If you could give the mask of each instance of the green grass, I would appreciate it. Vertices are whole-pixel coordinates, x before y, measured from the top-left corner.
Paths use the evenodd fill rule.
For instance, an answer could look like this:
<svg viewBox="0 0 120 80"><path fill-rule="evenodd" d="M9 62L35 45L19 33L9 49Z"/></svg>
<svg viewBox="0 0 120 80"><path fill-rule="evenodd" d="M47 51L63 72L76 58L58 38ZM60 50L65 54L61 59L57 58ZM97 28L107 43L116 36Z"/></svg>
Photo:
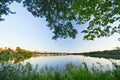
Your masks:
<svg viewBox="0 0 120 80"><path fill-rule="evenodd" d="M94 66L90 71L88 68L85 63L83 63L84 67L84 68L81 66L76 66L71 64L67 64L64 68L60 70L59 68L46 67L42 69L39 71L37 71L37 67L38 66L34 67L29 63L28 63L25 65L23 65L19 63L15 64L11 63L4 63L0 65L0 80L119 80L120 78L120 66L115 64L113 64L114 68L111 72L111 70L104 71L95 69Z"/></svg>

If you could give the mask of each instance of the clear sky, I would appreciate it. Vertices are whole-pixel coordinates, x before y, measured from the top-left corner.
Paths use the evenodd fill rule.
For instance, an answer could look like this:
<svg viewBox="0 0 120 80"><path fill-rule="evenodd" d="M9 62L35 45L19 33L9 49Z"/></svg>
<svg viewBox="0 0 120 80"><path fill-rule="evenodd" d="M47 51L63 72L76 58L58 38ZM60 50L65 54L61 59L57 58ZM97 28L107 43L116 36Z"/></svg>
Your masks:
<svg viewBox="0 0 120 80"><path fill-rule="evenodd" d="M71 38L65 39L58 39L57 41L53 40L52 39L53 34L46 25L47 25L47 23L44 18L37 18L33 17L31 13L29 13L26 9L21 6L23 5L17 4L16 3L12 5L11 8L12 11L16 11L16 14L13 15L11 14L7 16L3 16L5 19L5 21L0 22L0 47L9 47L14 49L18 46L22 48L27 49L34 51L37 50L37 51L56 52L82 52L106 50L115 49L115 47L119 47L120 45L120 41L119 43L118 39L120 36L118 35L117 34L110 37L104 38L96 39L93 41L89 41L83 40L83 34L80 33L78 34L76 39L69 39ZM87 24L84 25L82 25L76 26L79 32L84 29Z"/></svg>

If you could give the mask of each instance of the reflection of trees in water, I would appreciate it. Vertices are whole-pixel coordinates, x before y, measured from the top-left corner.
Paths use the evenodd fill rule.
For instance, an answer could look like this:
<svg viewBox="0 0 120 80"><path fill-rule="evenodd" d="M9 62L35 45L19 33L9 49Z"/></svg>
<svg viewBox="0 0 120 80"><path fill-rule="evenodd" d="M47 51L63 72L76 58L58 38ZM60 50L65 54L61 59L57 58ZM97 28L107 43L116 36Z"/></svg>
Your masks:
<svg viewBox="0 0 120 80"><path fill-rule="evenodd" d="M44 56L65 56L66 54L67 53L62 53L52 52L54 53L49 52L45 52L38 55L46 57Z"/></svg>
<svg viewBox="0 0 120 80"><path fill-rule="evenodd" d="M34 52L20 48L21 47L16 47L16 49L14 50L10 48L5 47L5 48L0 51L0 63L5 62L12 61L16 63L22 61L29 59L32 57L45 56L63 56L66 54L62 53L56 53L52 52L54 53L48 52L44 52L42 53L35 51Z"/></svg>
<svg viewBox="0 0 120 80"><path fill-rule="evenodd" d="M30 59L32 57L37 58L39 56L45 56L43 57L50 56L64 56L65 54L60 53L62 54L58 53L60 54L51 53L43 54L45 53L38 54L34 54L28 53L30 54L22 53L13 53L11 54L1 54L0 56L3 56L1 57L0 58L0 63L4 62L13 61L15 63L26 60Z"/></svg>
<svg viewBox="0 0 120 80"><path fill-rule="evenodd" d="M111 59L115 59L119 60L120 58L120 51L118 47L117 46L116 50L112 50L98 51L94 52L82 53L82 55L86 56L95 57L104 58Z"/></svg>
<svg viewBox="0 0 120 80"><path fill-rule="evenodd" d="M14 61L15 63L18 62L23 61L32 57L33 55L33 53L32 52L28 50L22 49L20 47L16 47L16 50L14 50L6 47L0 51L0 64L1 62Z"/></svg>
<svg viewBox="0 0 120 80"><path fill-rule="evenodd" d="M26 60L30 59L32 57L25 57L23 58L14 58L11 60L15 62L13 63L15 63Z"/></svg>
<svg viewBox="0 0 120 80"><path fill-rule="evenodd" d="M15 63L26 60L32 57L32 54L28 54L24 53L25 54L17 54L5 55L4 56L0 55L3 57L0 57L0 62L1 62L14 61Z"/></svg>

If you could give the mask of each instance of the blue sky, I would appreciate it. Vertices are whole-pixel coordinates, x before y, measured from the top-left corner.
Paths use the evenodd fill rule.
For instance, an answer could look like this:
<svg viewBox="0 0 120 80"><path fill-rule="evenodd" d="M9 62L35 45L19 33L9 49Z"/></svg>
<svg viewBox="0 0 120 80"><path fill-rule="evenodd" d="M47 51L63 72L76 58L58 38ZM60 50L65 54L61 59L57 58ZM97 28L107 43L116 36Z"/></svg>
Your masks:
<svg viewBox="0 0 120 80"><path fill-rule="evenodd" d="M45 18L37 18L33 17L31 13L30 13L24 8L23 8L21 4L18 4L14 3L13 5L12 3L11 9L12 11L16 11L16 14L13 15L11 14L7 16L3 16L5 19L5 21L0 22L0 47L10 47L14 49L18 46L22 48L27 49L34 51L35 50L45 52L43 51L52 52L86 52L90 51L107 50L113 49L116 47L120 46L120 42L118 40L119 36L120 35L116 34L110 37L104 38L96 39L93 41L89 41L83 40L83 34L80 33L80 31L84 29L87 24L83 25L78 25L76 26L79 32L76 39L69 39L71 38L65 39L58 39L57 41L53 40L52 39L53 34L46 25L47 25L47 21L46 23Z"/></svg>

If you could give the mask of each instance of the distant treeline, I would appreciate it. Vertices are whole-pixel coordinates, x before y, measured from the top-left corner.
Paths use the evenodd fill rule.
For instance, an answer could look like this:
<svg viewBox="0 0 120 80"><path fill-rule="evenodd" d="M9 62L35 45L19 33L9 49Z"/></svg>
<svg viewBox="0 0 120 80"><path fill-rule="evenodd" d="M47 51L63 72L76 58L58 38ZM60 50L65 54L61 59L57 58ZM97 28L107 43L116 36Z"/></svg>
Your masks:
<svg viewBox="0 0 120 80"><path fill-rule="evenodd" d="M4 48L0 48L0 63L3 62L11 61L18 62L23 61L32 57L43 56L52 56L50 55L54 56L61 55L66 55L63 53L57 53L53 52L55 53L49 52L44 52L32 51L23 49L19 47L15 47L17 48L14 50L8 47L9 48L6 47Z"/></svg>
<svg viewBox="0 0 120 80"><path fill-rule="evenodd" d="M91 52L81 53L72 53L72 55L81 55L93 57L105 58L110 59L120 59L120 48L117 47L116 49L112 50L98 51Z"/></svg>

